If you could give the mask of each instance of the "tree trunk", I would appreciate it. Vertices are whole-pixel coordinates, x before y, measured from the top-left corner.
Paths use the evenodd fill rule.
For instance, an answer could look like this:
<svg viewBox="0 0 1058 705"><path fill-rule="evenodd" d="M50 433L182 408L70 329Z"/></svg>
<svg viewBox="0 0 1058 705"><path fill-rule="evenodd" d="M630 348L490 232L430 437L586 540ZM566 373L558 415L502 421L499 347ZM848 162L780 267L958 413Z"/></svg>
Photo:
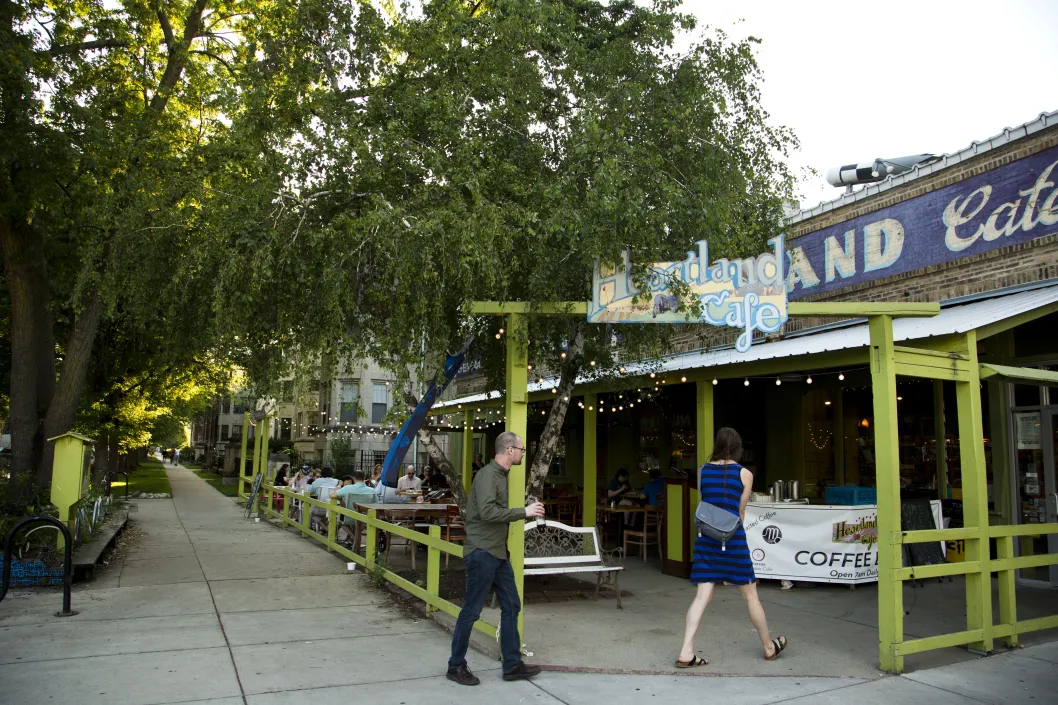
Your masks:
<svg viewBox="0 0 1058 705"><path fill-rule="evenodd" d="M447 480L454 499L460 510L461 514L465 516L466 504L466 493L463 486L462 473L456 471L453 465L434 438L433 433L426 427L419 429L417 436L426 449L431 460L438 468ZM410 391L405 391L404 395L405 403L408 408L409 412L413 411L419 402Z"/></svg>
<svg viewBox="0 0 1058 705"><path fill-rule="evenodd" d="M456 471L453 465L434 438L432 432L425 428L421 428L418 433L418 437L426 449L431 460L438 468L447 480L454 499L460 510L461 515L465 516L467 496L463 484L462 473Z"/></svg>
<svg viewBox="0 0 1058 705"><path fill-rule="evenodd" d="M75 419L91 360L91 353L103 307L102 297L94 292L87 294L84 309L77 315L70 337L66 346L62 369L54 394L51 398L43 424L45 439L70 431ZM46 443L37 472L38 483L42 486L50 481L52 460L54 456L54 443Z"/></svg>
<svg viewBox="0 0 1058 705"><path fill-rule="evenodd" d="M543 487L563 425L577 376L581 367L584 344L584 329L586 324L582 322L577 326L572 342L568 347L566 360L562 367L560 382L553 405L538 444L538 448L529 473L526 491L526 502L531 496L539 500L543 498Z"/></svg>
<svg viewBox="0 0 1058 705"><path fill-rule="evenodd" d="M46 437L42 419L48 408L54 387L54 350L51 313L49 305L50 295L42 240L28 223L6 219L0 220L0 243L10 300L11 319L10 424L12 443L12 471L19 475L32 475L42 464Z"/></svg>

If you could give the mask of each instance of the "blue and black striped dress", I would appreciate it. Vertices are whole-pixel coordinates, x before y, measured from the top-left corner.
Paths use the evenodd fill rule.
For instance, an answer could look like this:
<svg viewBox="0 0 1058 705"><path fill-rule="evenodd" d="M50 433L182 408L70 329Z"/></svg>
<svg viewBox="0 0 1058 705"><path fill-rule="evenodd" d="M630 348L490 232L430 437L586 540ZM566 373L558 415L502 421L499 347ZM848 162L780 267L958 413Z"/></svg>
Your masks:
<svg viewBox="0 0 1058 705"><path fill-rule="evenodd" d="M756 581L744 528L740 523L736 532L726 543L723 551L721 541L704 536L696 537L691 576L692 584L727 582L738 586ZM740 475L742 466L735 464L722 465L707 463L700 470L700 488L702 499L738 515L743 486Z"/></svg>

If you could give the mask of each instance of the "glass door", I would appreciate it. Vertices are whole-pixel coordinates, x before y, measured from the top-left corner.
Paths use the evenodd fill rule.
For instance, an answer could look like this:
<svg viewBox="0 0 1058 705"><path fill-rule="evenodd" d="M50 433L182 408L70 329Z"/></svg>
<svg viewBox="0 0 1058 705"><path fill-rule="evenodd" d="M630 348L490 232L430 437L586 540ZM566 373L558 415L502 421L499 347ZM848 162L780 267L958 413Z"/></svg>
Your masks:
<svg viewBox="0 0 1058 705"><path fill-rule="evenodd" d="M1058 407L1044 406L1037 410L1015 411L1016 487L1018 524L1026 525L1058 521L1058 490L1055 483L1055 463L1058 456ZM1024 536L1016 538L1018 554L1024 557L1058 552L1058 537L1051 535ZM1054 565L1020 569L1021 579L1050 583L1058 587L1058 568Z"/></svg>

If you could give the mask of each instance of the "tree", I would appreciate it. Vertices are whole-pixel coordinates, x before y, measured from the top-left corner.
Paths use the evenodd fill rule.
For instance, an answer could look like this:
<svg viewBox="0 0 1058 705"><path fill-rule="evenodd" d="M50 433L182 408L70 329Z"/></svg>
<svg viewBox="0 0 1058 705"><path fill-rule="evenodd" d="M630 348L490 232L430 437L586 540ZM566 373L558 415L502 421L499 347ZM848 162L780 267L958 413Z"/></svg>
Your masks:
<svg viewBox="0 0 1058 705"><path fill-rule="evenodd" d="M285 95L315 84L324 71L317 44L335 15L357 15L356 5L327 0L263 5L242 0L167 0L117 5L103 0L68 3L0 1L0 245L7 288L3 319L10 324L10 424L13 440L13 470L47 482L52 448L44 439L69 429L74 423L100 326L132 333L155 329L188 335L195 350L253 361L260 339L231 333L212 318L216 272L231 255L250 256L258 222L243 219L256 205L275 201L270 178L237 195L227 210L206 207L217 188L230 184L232 173L253 174L270 166L253 144L231 137L230 122L242 118L275 125L308 118ZM260 316L269 294L240 287L235 314ZM255 98L265 94L289 110L276 112ZM108 380L96 390L120 388L121 380Z"/></svg>

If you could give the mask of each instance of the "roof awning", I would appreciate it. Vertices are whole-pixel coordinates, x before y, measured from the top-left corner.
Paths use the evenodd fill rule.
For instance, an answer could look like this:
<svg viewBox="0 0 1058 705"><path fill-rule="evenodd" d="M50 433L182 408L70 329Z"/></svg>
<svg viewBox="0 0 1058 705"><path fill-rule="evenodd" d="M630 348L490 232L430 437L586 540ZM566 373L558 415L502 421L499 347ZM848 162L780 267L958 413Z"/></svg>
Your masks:
<svg viewBox="0 0 1058 705"><path fill-rule="evenodd" d="M635 378L654 372L659 374L708 369L710 373L723 378L725 366L863 348L869 347L869 332L867 323L861 319L847 322L845 327L799 332L779 341L756 343L745 353L739 353L731 346L720 349L681 354L658 361L634 362L624 365L624 377ZM980 338L1004 331L1021 323L1058 310L1058 284L971 302L944 306L938 316L927 318L897 318L893 324L894 342L939 338L978 330ZM502 398L502 392L493 391L437 403L433 411ZM559 383L558 375L528 384L529 394L552 389ZM578 387L595 381L581 376L576 383ZM1027 372L1051 375L1039 370L1031 370ZM1011 375L992 370L989 376L998 374ZM1021 368L1005 368L1022 373Z"/></svg>
<svg viewBox="0 0 1058 705"><path fill-rule="evenodd" d="M1031 368L1027 368L981 363L980 368L980 379L986 379L992 377L1000 377L1007 379L1027 382L1033 384L1040 384L1054 386L1058 386L1058 372Z"/></svg>

